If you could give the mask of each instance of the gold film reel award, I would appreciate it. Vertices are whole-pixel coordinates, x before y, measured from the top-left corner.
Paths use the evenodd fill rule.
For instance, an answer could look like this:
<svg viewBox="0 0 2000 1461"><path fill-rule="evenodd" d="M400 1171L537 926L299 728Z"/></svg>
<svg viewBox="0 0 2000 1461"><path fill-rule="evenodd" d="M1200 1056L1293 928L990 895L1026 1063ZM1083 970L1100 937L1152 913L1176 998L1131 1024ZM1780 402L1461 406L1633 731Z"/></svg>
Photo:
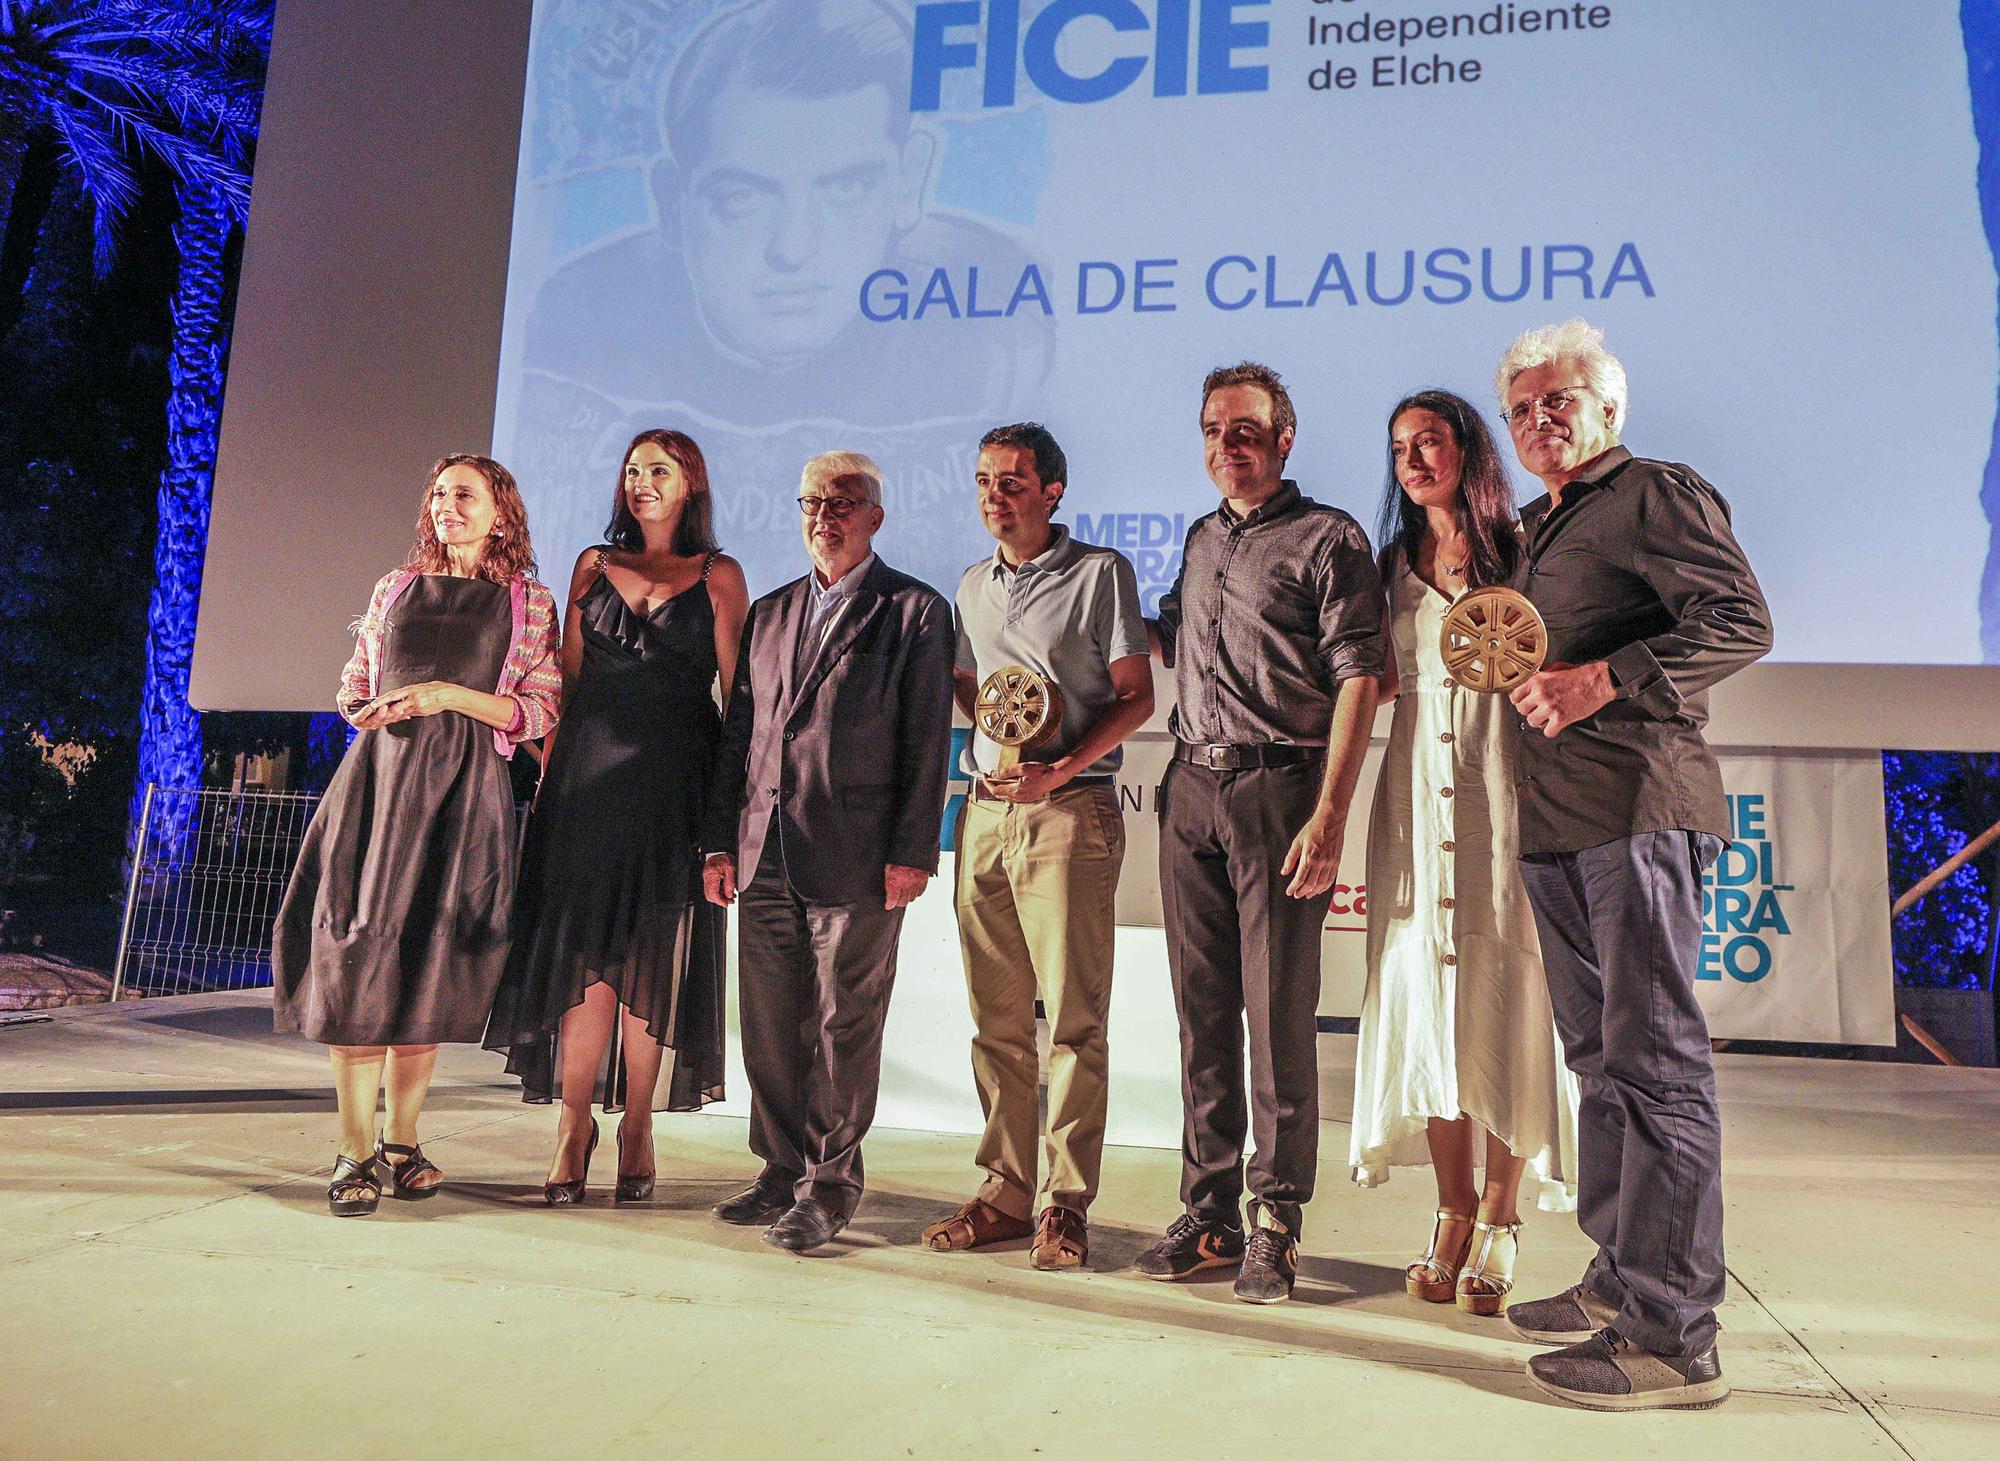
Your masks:
<svg viewBox="0 0 2000 1461"><path fill-rule="evenodd" d="M1046 744L1059 730L1063 714L1063 701L1059 690L1046 676L1017 664L996 669L981 683L975 700L974 717L977 730L1000 747L997 770L1004 773L1017 767L1024 754Z"/></svg>
<svg viewBox="0 0 2000 1461"><path fill-rule="evenodd" d="M1448 672L1468 689L1486 693L1509 692L1543 667L1547 654L1547 632L1543 620L1530 601L1518 591L1502 587L1487 587L1464 592L1445 614L1440 637L1440 652Z"/></svg>

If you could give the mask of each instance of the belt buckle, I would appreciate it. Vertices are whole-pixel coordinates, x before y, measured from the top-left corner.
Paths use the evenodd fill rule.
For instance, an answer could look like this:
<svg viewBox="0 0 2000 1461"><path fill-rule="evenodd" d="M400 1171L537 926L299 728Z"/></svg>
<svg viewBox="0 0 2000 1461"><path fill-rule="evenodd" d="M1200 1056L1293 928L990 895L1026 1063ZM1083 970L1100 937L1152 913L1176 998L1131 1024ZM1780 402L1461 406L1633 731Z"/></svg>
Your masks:
<svg viewBox="0 0 2000 1461"><path fill-rule="evenodd" d="M1217 771L1231 768L1233 757L1234 747L1221 744L1209 744L1204 749L1204 764L1207 769Z"/></svg>

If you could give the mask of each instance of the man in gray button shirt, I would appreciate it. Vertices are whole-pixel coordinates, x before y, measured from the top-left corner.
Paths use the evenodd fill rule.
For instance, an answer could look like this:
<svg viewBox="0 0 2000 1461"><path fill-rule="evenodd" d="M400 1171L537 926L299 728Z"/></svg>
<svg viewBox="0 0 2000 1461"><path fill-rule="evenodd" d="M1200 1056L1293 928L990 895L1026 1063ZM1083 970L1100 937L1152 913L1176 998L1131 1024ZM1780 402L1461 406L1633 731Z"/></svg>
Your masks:
<svg viewBox="0 0 2000 1461"><path fill-rule="evenodd" d="M951 1252L1035 1234L1030 1261L1039 1269L1072 1269L1088 1256L1086 1215L1098 1185L1107 1096L1107 1024L1113 960L1114 897L1125 848L1114 782L1123 740L1152 714L1153 696L1147 637L1132 564L1115 550L1081 544L1050 518L1067 490L1068 464L1052 433L1034 422L996 428L983 437L975 471L979 505L997 552L968 568L957 591L956 699L969 716L984 677L1008 665L1034 670L1060 691L1063 712L1057 733L1009 772L998 770L999 746L975 732L966 754L973 785L957 830L957 906L975 1033L971 1063L986 1122L976 1161L987 1175L975 1197L923 1231L927 1247ZM1040 996L1052 1035L1047 1119L1041 1118L1034 1004ZM1046 1147L1048 1167L1037 1184L1038 1149Z"/></svg>
<svg viewBox="0 0 2000 1461"><path fill-rule="evenodd" d="M1160 865L1168 948L1182 1038L1184 1116L1183 1215L1137 1264L1148 1277L1174 1280L1211 1267L1240 1265L1234 1291L1245 1302L1276 1303L1292 1295L1303 1205L1312 1195L1317 1159L1317 1026L1322 930L1386 655L1383 590L1366 535L1348 514L1305 497L1281 472L1295 435L1296 412L1276 371L1247 363L1211 372L1204 384L1201 422L1208 470L1223 504L1189 528L1179 580L1162 604L1158 627L1163 654L1176 668L1176 758L1160 791ZM1256 1150L1248 1165L1252 1231L1246 1243L1238 1207L1245 1184L1244 1138L1253 1130ZM1247 1022L1250 1056L1248 1112L1242 1054Z"/></svg>

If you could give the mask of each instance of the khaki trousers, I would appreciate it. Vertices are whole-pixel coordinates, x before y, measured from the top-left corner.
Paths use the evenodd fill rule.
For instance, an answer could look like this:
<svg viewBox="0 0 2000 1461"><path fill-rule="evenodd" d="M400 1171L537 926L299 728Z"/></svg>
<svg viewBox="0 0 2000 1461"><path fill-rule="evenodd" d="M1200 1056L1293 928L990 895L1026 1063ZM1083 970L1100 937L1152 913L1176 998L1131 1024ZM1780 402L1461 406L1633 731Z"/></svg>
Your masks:
<svg viewBox="0 0 2000 1461"><path fill-rule="evenodd" d="M1003 1212L1022 1219L1034 1215L1038 1190L1045 1201L1086 1213L1098 1187L1105 1126L1108 1049L1106 1031L1113 965L1114 897L1126 842L1114 788L1098 785L1060 790L1044 802L1020 805L968 797L958 829L956 904L972 1012L977 1029L972 1046L973 1073L987 1123L975 1160L989 1174L978 1195ZM1034 1002L1040 996L1051 1031L1046 1130L1041 1120ZM1045 1173L1037 1184L1037 1142L1046 1145Z"/></svg>

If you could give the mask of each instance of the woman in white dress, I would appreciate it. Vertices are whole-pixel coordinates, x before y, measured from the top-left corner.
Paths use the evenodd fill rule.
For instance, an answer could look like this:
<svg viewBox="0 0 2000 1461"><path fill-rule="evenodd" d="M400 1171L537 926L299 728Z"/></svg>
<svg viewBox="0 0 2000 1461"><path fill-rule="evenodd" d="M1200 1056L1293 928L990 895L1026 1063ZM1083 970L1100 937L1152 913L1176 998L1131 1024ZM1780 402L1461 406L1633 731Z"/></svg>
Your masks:
<svg viewBox="0 0 2000 1461"><path fill-rule="evenodd" d="M1415 1297L1487 1315L1498 1313L1510 1288L1521 1227L1516 1200L1531 1169L1542 1209L1574 1208L1577 1087L1562 1061L1531 912L1516 867L1518 840L1513 784L1515 716L1505 695L1471 692L1447 675L1438 644L1445 611L1468 588L1508 584L1522 557L1513 490L1486 426L1470 403L1445 391L1423 391L1398 403L1389 419L1389 475L1379 533L1394 655L1382 689L1396 706L1371 818L1367 862L1368 978L1360 1024L1350 1162L1356 1183L1377 1186L1395 1165L1432 1165L1439 1199L1429 1249L1406 1270L1406 1288Z"/></svg>

